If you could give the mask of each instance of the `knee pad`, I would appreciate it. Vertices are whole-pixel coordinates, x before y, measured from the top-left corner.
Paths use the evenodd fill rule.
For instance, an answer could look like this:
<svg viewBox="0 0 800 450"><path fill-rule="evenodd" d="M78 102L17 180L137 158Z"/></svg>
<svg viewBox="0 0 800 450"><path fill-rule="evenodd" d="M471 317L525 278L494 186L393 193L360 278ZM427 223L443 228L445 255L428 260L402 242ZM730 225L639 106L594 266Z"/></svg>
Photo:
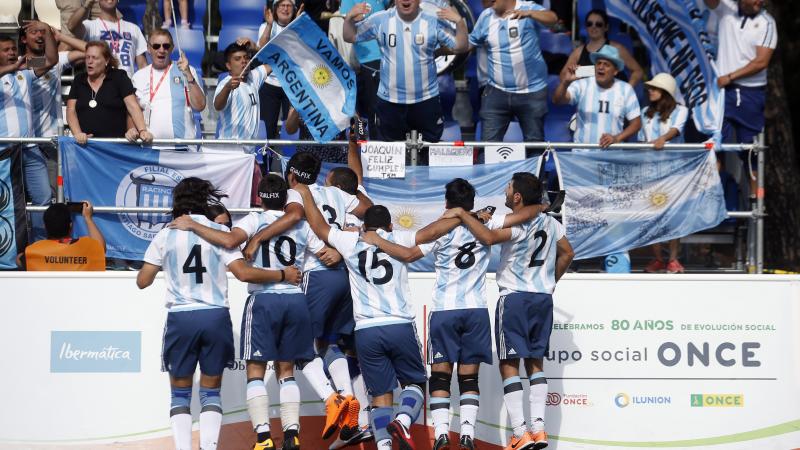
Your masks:
<svg viewBox="0 0 800 450"><path fill-rule="evenodd" d="M452 375L446 372L432 372L429 379L429 387L431 395L435 391L446 391L449 396L450 392L451 379Z"/></svg>
<svg viewBox="0 0 800 450"><path fill-rule="evenodd" d="M171 399L170 416L178 414L190 414L190 407L192 391L192 387L173 387L171 389Z"/></svg>
<svg viewBox="0 0 800 450"><path fill-rule="evenodd" d="M479 392L478 373L471 375L458 375L459 392L462 394L465 392Z"/></svg>

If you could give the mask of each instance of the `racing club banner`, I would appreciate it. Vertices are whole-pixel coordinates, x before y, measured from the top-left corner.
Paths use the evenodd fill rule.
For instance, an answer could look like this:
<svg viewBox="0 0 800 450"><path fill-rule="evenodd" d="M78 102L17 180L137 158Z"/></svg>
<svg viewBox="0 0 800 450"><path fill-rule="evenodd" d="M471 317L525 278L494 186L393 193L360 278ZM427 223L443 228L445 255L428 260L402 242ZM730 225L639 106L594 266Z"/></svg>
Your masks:
<svg viewBox="0 0 800 450"><path fill-rule="evenodd" d="M172 191L176 184L186 177L196 176L210 181L229 196L222 201L228 209L249 207L253 173L254 155L238 152L205 150L201 152L161 151L126 144L90 143L86 146L80 146L71 138L60 138L65 197L70 201L88 200L97 206L142 207L171 207ZM119 214L96 214L95 221L106 239L107 247L107 257L140 260L153 236L171 220L171 215L158 213L123 213ZM86 235L87 231L81 218L76 218L74 227L77 235Z"/></svg>
<svg viewBox="0 0 800 450"><path fill-rule="evenodd" d="M652 65L653 74L664 72L669 73L676 79L680 93L679 99L692 111L695 125L699 131L708 134L720 133L724 104L724 96L716 84L717 74L713 63L716 50L706 28L706 21L709 12L699 0L607 0L607 13L620 19L635 29L648 50Z"/></svg>

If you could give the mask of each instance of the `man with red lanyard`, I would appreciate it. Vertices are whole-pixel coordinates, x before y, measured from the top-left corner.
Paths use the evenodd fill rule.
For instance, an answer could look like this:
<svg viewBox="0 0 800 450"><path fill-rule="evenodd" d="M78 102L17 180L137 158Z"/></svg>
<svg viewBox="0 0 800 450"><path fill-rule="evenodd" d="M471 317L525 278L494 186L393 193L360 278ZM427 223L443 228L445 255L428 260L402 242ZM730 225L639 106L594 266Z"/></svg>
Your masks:
<svg viewBox="0 0 800 450"><path fill-rule="evenodd" d="M132 79L138 101L143 111L146 124L156 139L195 139L197 132L193 118L193 113L205 110L206 98L201 82L194 68L190 67L185 55L181 54L177 62L173 62L170 58L174 46L172 37L168 30L154 29L149 36L148 49L153 63L140 69L133 75Z"/></svg>
<svg viewBox="0 0 800 450"><path fill-rule="evenodd" d="M86 41L99 40L108 43L114 57L119 60L119 68L126 71L130 77L135 73L134 62L137 67L142 68L148 64L144 55L147 43L140 28L136 24L117 18L117 10L118 0L98 0L101 12L98 18L90 20L83 20L95 0L84 0L82 7L76 10L69 20L67 25L71 33L77 37L81 37Z"/></svg>

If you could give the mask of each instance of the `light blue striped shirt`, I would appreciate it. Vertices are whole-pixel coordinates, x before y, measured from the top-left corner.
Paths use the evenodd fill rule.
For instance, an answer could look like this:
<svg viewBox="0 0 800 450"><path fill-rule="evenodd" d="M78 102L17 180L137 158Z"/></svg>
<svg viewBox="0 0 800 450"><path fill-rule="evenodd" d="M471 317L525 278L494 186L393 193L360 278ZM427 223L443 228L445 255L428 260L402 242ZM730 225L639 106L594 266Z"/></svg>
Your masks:
<svg viewBox="0 0 800 450"><path fill-rule="evenodd" d="M415 315L411 302L410 288L408 283L407 264L393 259L376 247L361 241L358 232L341 231L336 228L331 228L328 237L328 243L342 255L348 269L356 330L376 326L413 322ZM378 234L385 239L410 248L415 245L415 232L400 231L388 232L379 229Z"/></svg>
<svg viewBox="0 0 800 450"><path fill-rule="evenodd" d="M188 100L188 91L190 87L182 73L174 61L169 68L169 72L165 74L163 70L154 69L151 64L137 71L132 78L132 82L135 88L138 101L143 111L148 128L156 138L169 139L177 138L192 139L196 138L196 129L194 121L193 112ZM194 68L189 68L194 80L198 83L203 83ZM150 98L151 90L153 94L152 102Z"/></svg>
<svg viewBox="0 0 800 450"><path fill-rule="evenodd" d="M539 42L539 32L542 26L532 18L510 19L497 16L493 8L486 8L479 17L469 37L470 44L478 48L484 48L488 54L488 62L487 71L489 84L503 91L514 93L524 93L537 92L546 88L547 67L542 55ZM522 2L518 1L514 9L538 11L546 10L541 6L532 2Z"/></svg>
<svg viewBox="0 0 800 450"><path fill-rule="evenodd" d="M30 137L33 132L32 103L31 87L36 77L31 70L23 70L6 74L0 78L0 137ZM0 149L6 148L9 144L0 144Z"/></svg>
<svg viewBox="0 0 800 450"><path fill-rule="evenodd" d="M144 261L162 268L165 275L165 283L167 288L166 305L170 311L182 311L213 308L229 307L227 292L227 266L234 261L243 257L239 249L229 250L209 243L192 232L173 229L165 227L157 233L145 252ZM193 220L208 227L219 230L228 231L226 226L214 223L203 215L190 215Z"/></svg>
<svg viewBox="0 0 800 450"><path fill-rule="evenodd" d="M688 109L682 105L677 105L666 121L662 121L658 112L655 113L652 118L648 118L646 114L649 107L643 108L641 113L642 123L642 127L638 134L638 140L642 142L651 142L668 132L673 128L678 130L679 134L668 142L675 143L684 143L684 129L688 116Z"/></svg>
<svg viewBox="0 0 800 450"><path fill-rule="evenodd" d="M35 78L31 85L32 105L36 113L33 117L33 136L40 137L54 136L59 134L59 127L62 121L62 110L61 75L65 68L70 67L68 52L59 52L59 59L57 64L41 77Z"/></svg>
<svg viewBox="0 0 800 450"><path fill-rule="evenodd" d="M226 106L218 112L217 133L217 139L256 139L258 135L258 125L260 118L259 88L267 77L266 66L262 65L250 71L246 79L235 89L230 92ZM220 94L223 87L232 80L229 74L217 86L214 97Z"/></svg>
<svg viewBox="0 0 800 450"><path fill-rule="evenodd" d="M399 104L413 104L422 102L439 94L437 75L434 52L439 46L455 47L455 37L447 21L440 19L435 15L420 9L418 16L412 22L406 22L398 16L395 7L372 15L357 25L356 43L376 39L382 52L380 83L377 96L386 101Z"/></svg>
<svg viewBox="0 0 800 450"><path fill-rule="evenodd" d="M609 89L601 88L596 82L595 77L588 77L572 82L569 86L567 91L570 97L570 104L577 105L577 126L574 136L574 142L598 144L603 133L615 135L620 133L624 128L624 120L632 120L640 116L640 109L638 100L632 87L626 82L617 79Z"/></svg>

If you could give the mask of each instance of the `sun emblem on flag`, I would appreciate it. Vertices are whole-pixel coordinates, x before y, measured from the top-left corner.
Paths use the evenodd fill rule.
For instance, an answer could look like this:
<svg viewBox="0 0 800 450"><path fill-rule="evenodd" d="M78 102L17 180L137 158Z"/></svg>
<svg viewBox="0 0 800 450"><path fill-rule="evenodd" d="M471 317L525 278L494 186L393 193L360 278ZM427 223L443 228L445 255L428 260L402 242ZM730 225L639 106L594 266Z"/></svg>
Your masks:
<svg viewBox="0 0 800 450"><path fill-rule="evenodd" d="M311 82L318 88L323 88L327 86L332 80L332 73L330 69L326 66L322 65L318 65L312 69L312 77Z"/></svg>
<svg viewBox="0 0 800 450"><path fill-rule="evenodd" d="M393 223L405 230L413 230L419 228L421 220L419 214L413 209L409 207L402 207L395 211L393 215Z"/></svg>
<svg viewBox="0 0 800 450"><path fill-rule="evenodd" d="M652 205L658 208L662 207L666 204L668 200L668 196L666 192L653 192L650 196L650 201Z"/></svg>

